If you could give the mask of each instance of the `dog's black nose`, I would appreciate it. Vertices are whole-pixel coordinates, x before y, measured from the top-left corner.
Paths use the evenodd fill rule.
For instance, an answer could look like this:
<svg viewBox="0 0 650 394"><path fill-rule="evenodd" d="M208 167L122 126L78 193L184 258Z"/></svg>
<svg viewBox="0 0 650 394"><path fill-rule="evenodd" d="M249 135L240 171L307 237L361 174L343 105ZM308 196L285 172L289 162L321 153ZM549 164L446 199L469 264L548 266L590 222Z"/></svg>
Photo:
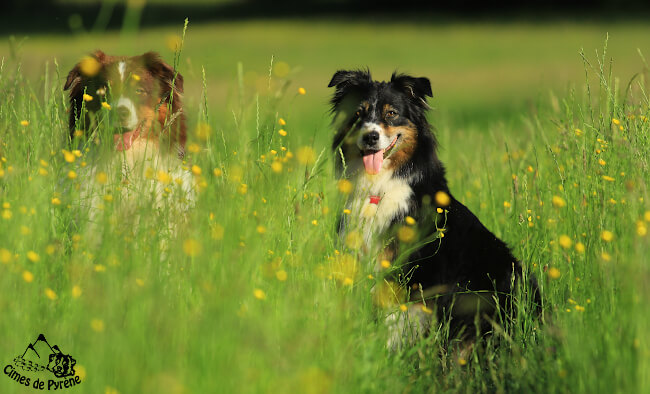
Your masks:
<svg viewBox="0 0 650 394"><path fill-rule="evenodd" d="M121 119L127 119L130 115L130 110L128 107L121 105L123 106L118 106L116 112L117 110L118 117Z"/></svg>
<svg viewBox="0 0 650 394"><path fill-rule="evenodd" d="M365 134L364 134L362 138L364 143L368 145L374 145L379 140L380 136L378 132L376 131L372 131Z"/></svg>

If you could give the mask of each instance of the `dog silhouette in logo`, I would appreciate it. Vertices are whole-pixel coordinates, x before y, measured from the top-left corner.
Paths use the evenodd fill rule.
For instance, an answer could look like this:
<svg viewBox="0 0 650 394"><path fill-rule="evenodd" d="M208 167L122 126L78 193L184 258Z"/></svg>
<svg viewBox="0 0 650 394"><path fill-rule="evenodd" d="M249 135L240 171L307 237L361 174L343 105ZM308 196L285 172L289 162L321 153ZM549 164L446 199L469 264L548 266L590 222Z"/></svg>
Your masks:
<svg viewBox="0 0 650 394"><path fill-rule="evenodd" d="M76 360L69 355L64 355L59 349L56 345L51 348L54 352L49 355L49 362L46 368L53 373L56 377L61 378L68 376L74 376L75 373L74 368L75 363L76 365Z"/></svg>

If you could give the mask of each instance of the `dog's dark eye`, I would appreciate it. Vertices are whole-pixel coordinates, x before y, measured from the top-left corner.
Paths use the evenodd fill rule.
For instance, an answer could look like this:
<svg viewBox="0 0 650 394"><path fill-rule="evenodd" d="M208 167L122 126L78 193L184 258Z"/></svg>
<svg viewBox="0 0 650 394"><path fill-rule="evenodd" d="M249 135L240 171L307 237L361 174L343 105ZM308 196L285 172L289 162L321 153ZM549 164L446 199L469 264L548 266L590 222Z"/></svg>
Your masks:
<svg viewBox="0 0 650 394"><path fill-rule="evenodd" d="M391 110L387 111L385 115L387 119L388 118L393 118L397 116L397 112L393 111L394 110Z"/></svg>

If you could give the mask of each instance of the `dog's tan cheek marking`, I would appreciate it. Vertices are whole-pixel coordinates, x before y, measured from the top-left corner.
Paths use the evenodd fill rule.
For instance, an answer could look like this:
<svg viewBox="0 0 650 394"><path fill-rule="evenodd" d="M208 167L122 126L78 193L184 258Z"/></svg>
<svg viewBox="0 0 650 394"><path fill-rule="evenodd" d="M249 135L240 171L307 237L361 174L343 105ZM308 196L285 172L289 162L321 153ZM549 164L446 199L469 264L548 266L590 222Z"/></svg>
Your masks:
<svg viewBox="0 0 650 394"><path fill-rule="evenodd" d="M151 105L146 104L138 106L138 116L142 125L142 129L141 130L144 136L150 137L153 132L155 137L156 132L152 130L153 124L153 120L155 116L155 112Z"/></svg>
<svg viewBox="0 0 650 394"><path fill-rule="evenodd" d="M387 168L394 170L399 168L411 158L417 146L417 130L413 124L409 123L408 125L395 127L389 125L386 129L388 135L392 137L401 134L398 150L394 152L390 155L390 162Z"/></svg>

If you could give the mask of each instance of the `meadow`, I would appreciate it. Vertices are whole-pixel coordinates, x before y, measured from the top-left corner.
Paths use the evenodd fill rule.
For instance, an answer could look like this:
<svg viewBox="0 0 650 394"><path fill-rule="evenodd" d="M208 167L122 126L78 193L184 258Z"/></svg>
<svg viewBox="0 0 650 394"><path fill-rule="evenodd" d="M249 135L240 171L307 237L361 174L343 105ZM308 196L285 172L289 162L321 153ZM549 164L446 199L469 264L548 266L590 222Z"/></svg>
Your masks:
<svg viewBox="0 0 650 394"><path fill-rule="evenodd" d="M0 50L0 327L0 358L6 366L41 332L75 358L82 383L77 392L131 393L258 392L350 393L365 392L650 392L648 225L650 221L648 160L650 120L646 57L650 52L650 27L636 23L452 24L285 20L190 25L183 39L182 25L137 31L7 38ZM522 309L520 324L494 332L498 347L477 348L467 359L443 351L444 329L396 355L387 351L383 315L400 307L372 296L371 289L382 281L367 257L336 237L337 216L343 214L345 193L332 175L327 82L336 69L369 66L377 79L387 79L395 68L431 79L434 93L430 120L436 129L452 192L513 249L529 273L538 276L546 310L541 322ZM156 49L186 77L185 107L190 127L188 153L182 165L194 177L196 201L189 205L166 167L147 169L137 185L124 184L118 168L95 169L92 150L76 150L67 139L67 99L62 87L67 72L81 56L97 47L114 54L134 54ZM28 391L4 376L0 376L0 393ZM84 191L88 185L101 203L90 210Z"/></svg>

